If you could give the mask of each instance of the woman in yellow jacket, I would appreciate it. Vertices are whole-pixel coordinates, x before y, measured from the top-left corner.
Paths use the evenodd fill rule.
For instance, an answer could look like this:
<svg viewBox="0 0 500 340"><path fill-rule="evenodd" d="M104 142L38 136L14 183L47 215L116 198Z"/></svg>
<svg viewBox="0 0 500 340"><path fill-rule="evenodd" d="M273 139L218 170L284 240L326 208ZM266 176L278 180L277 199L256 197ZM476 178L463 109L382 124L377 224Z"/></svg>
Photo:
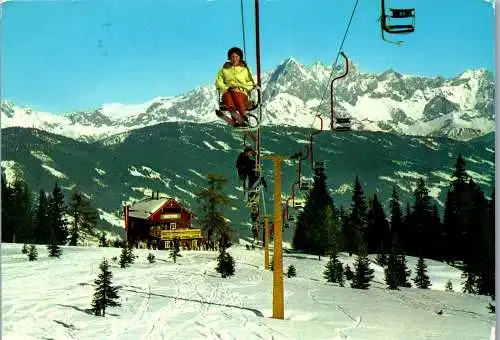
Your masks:
<svg viewBox="0 0 500 340"><path fill-rule="evenodd" d="M217 89L222 93L222 100L226 106L232 117L235 122L235 126L245 126L247 104L250 91L256 87L251 72L243 58L243 52L239 47L234 47L228 50L228 60L219 71L217 75L215 84ZM217 109L217 115L222 117L223 113Z"/></svg>

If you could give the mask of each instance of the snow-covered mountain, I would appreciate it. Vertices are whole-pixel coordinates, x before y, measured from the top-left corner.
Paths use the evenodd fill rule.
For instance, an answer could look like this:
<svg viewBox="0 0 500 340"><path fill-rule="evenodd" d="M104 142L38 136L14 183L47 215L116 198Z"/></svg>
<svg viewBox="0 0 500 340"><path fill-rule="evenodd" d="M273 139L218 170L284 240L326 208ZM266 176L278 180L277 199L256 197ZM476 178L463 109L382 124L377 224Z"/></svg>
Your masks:
<svg viewBox="0 0 500 340"><path fill-rule="evenodd" d="M348 76L334 83L334 107L336 116L348 116L352 118L353 128L359 130L384 131L400 134L426 136L444 136L459 140L468 140L495 131L494 114L494 81L491 73L483 69L467 70L454 78L430 77L403 75L393 70L380 73L364 73L355 65L351 63ZM120 133L164 122L182 121L200 123L224 123L213 114L217 104L217 95L214 86L209 84L175 97L158 97L137 105L105 104L93 111L73 112L63 115L35 111L28 107L18 107L11 101L6 100L1 103L1 127L32 127L84 141L95 141ZM314 126L319 127L319 120L314 117L319 113L325 118L324 127L329 127L330 107L330 79L343 73L344 65L339 65L332 72L332 67L318 62L307 67L293 58L288 58L271 71L262 75L263 100L262 111L263 125L309 127L314 121Z"/></svg>

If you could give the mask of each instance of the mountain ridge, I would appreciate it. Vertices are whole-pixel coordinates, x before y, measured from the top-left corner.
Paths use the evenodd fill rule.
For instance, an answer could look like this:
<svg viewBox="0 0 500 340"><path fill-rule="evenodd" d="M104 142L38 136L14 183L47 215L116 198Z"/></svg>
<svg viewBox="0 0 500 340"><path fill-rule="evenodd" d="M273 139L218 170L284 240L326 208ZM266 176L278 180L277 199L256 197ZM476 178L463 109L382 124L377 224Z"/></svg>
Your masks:
<svg viewBox="0 0 500 340"><path fill-rule="evenodd" d="M381 131L403 135L434 136L443 136L459 140L468 140L495 131L494 114L494 82L492 74L485 69L468 69L452 78L404 75L392 69L380 73L361 72L358 66L350 62L348 75L334 84L335 113L339 116L350 116L354 130ZM107 103L94 110L70 112L62 115L36 111L28 107L18 107L11 101L5 100L1 102L2 127L32 127L87 142L105 139L115 134L161 123L183 121L187 122L224 124L213 114L218 102L214 85L203 85L177 96L156 97L142 103L128 105L117 103ZM342 74L345 65L337 65L332 73L332 67L319 62L306 66L293 57L284 60L272 70L262 74L262 104L263 126L320 127L315 115L320 114L328 123L330 115L329 90L325 86L331 74Z"/></svg>

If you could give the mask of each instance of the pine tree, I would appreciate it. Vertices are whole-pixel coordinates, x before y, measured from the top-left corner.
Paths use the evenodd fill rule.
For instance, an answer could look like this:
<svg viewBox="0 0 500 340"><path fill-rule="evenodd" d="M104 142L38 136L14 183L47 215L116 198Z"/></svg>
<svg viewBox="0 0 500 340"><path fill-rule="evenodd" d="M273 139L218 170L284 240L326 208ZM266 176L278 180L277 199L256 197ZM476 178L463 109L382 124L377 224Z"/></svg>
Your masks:
<svg viewBox="0 0 500 340"><path fill-rule="evenodd" d="M29 249L28 256L29 261L36 261L38 258L38 252L36 246L32 244Z"/></svg>
<svg viewBox="0 0 500 340"><path fill-rule="evenodd" d="M305 206L303 210L299 215L293 239L293 246L295 250L306 252L317 255L319 260L325 254L333 250L331 248L341 248L343 243L340 225L337 215L338 213L328 192L326 181L326 177L323 166L316 166L314 170L314 181L313 186L307 197Z"/></svg>
<svg viewBox="0 0 500 340"><path fill-rule="evenodd" d="M356 176L352 199L350 219L350 223L354 233L356 246L358 253L359 253L362 246L366 248L366 241L368 224L367 207L365 198L363 192L362 188L357 175Z"/></svg>
<svg viewBox="0 0 500 340"><path fill-rule="evenodd" d="M477 277L473 271L470 267L471 267L469 264L465 263L464 266L461 276L464 280L463 283L463 290L462 288L463 293L476 294L477 294L477 290L476 283Z"/></svg>
<svg viewBox="0 0 500 340"><path fill-rule="evenodd" d="M67 240L68 232L65 219L64 218L67 209L64 200L64 196L62 190L59 185L57 181L56 181L51 195L48 200L48 212L50 227L50 229L54 230L55 234L58 244L65 244Z"/></svg>
<svg viewBox="0 0 500 340"><path fill-rule="evenodd" d="M6 178L5 171L1 171L1 176L1 226L2 226L1 239L2 242L12 242L14 238L15 228L13 221L15 216L13 202L13 189L8 183Z"/></svg>
<svg viewBox="0 0 500 340"><path fill-rule="evenodd" d="M106 237L106 234L103 232L102 232L99 239L99 246L102 247L107 247L108 245Z"/></svg>
<svg viewBox="0 0 500 340"><path fill-rule="evenodd" d="M287 271L287 277L290 278L295 277L296 275L296 270L294 265L292 264L288 266Z"/></svg>
<svg viewBox="0 0 500 340"><path fill-rule="evenodd" d="M58 243L53 230L51 230L51 234L49 244L47 247L49 253L49 257L55 257L59 258L61 256L62 252L62 250Z"/></svg>
<svg viewBox="0 0 500 340"><path fill-rule="evenodd" d="M326 265L323 273L323 277L329 282L336 283L343 287L345 283L345 279L344 276L342 263L338 260L337 253L330 254L329 260Z"/></svg>
<svg viewBox="0 0 500 340"><path fill-rule="evenodd" d="M414 279L413 280L417 288L426 289L430 287L431 285L429 277L427 274L427 267L424 260L423 256L420 256L416 267L416 275Z"/></svg>
<svg viewBox="0 0 500 340"><path fill-rule="evenodd" d="M343 237L343 248L338 251L343 250L347 251L350 257L351 257L353 253L357 250L356 243L355 233L352 225L350 222L350 216L349 212L345 211L342 206L340 209L340 217L341 229Z"/></svg>
<svg viewBox="0 0 500 340"><path fill-rule="evenodd" d="M374 270L369 266L370 262L367 256L366 250L366 246L362 243L360 247L360 251L356 259L355 266L355 272L352 280L351 287L358 289L369 289L371 280L374 278Z"/></svg>
<svg viewBox="0 0 500 340"><path fill-rule="evenodd" d="M351 287L358 289L367 289L370 287L370 283L374 276L373 275L374 270L369 267L369 260L366 256L362 255L358 255L355 264L355 272L352 280Z"/></svg>
<svg viewBox="0 0 500 340"><path fill-rule="evenodd" d="M432 250L436 247L431 243L435 241L433 233L430 228L433 227L432 222L432 208L430 204L430 198L428 189L423 178L419 178L417 181L416 188L414 191L414 203L413 207L411 228L409 230L412 242L406 252L408 254L418 256L428 256L432 255Z"/></svg>
<svg viewBox="0 0 500 340"><path fill-rule="evenodd" d="M394 250L395 248L396 253L400 252L404 249L403 230L403 215L396 187L393 187L393 190L389 205L390 205L391 215L390 221L391 231L391 238L393 242Z"/></svg>
<svg viewBox="0 0 500 340"><path fill-rule="evenodd" d="M28 245L25 243L22 248L21 253L24 254L28 254L29 250Z"/></svg>
<svg viewBox="0 0 500 340"><path fill-rule="evenodd" d="M231 255L222 248L219 254L217 262L216 271L221 274L221 277L224 278L234 275L235 269L235 264L234 260Z"/></svg>
<svg viewBox="0 0 500 340"><path fill-rule="evenodd" d="M387 256L383 253L379 253L378 255L377 253L376 260L377 264L383 267L387 265Z"/></svg>
<svg viewBox="0 0 500 340"><path fill-rule="evenodd" d="M200 219L200 225L205 239L209 240L210 245L212 249L215 249L215 243L219 241L219 248L226 248L230 245L229 240L231 239L232 229L230 225L224 216L222 209L230 204L230 197L222 191L227 182L227 178L214 174L208 174L208 188L205 189L197 193L198 200L201 205L201 207L203 214Z"/></svg>
<svg viewBox="0 0 500 340"><path fill-rule="evenodd" d="M78 228L76 225L72 225L69 231L70 237L69 246L77 246L78 244L79 235Z"/></svg>
<svg viewBox="0 0 500 340"><path fill-rule="evenodd" d="M349 265L347 264L345 268L344 274L347 281L348 279L349 281L353 279L354 275L354 274L351 269Z"/></svg>
<svg viewBox="0 0 500 340"><path fill-rule="evenodd" d="M447 194L445 205L443 224L444 226L446 251L447 258L453 263L457 260L463 260L465 255L464 250L468 249L467 245L471 243L466 232L467 226L471 221L468 220L468 215L470 218L471 202L470 197L468 193L467 184L470 178L466 171L466 162L460 153L455 164L455 169L452 175L453 180L450 184Z"/></svg>
<svg viewBox="0 0 500 340"><path fill-rule="evenodd" d="M38 202L35 208L34 219L34 238L36 243L41 244L49 244L50 240L50 230L49 209L47 195L44 190L40 190L38 197Z"/></svg>
<svg viewBox="0 0 500 340"><path fill-rule="evenodd" d="M128 247L125 243L121 251L119 263L121 268L125 268L129 266L130 265L129 258L129 252Z"/></svg>
<svg viewBox="0 0 500 340"><path fill-rule="evenodd" d="M480 238L480 253L481 261L478 267L479 276L478 283L478 290L479 294L495 297L495 190L493 190L490 199L487 203L485 218Z"/></svg>
<svg viewBox="0 0 500 340"><path fill-rule="evenodd" d="M106 307L114 307L122 305L117 301L119 298L118 293L118 288L111 285L112 273L109 265L107 260L104 258L100 265L100 273L98 274L98 278L94 281L96 288L93 297L92 306L92 310L96 316L105 316Z"/></svg>
<svg viewBox="0 0 500 340"><path fill-rule="evenodd" d="M389 221L388 223L383 207L375 193L369 203L367 235L368 243L368 253L377 253L381 255L381 260L389 250L391 245L390 243L391 237L389 229Z"/></svg>
<svg viewBox="0 0 500 340"><path fill-rule="evenodd" d="M432 241L430 249L430 258L433 258L442 261L446 258L446 254L443 252L446 250L445 246L445 242L443 225L440 218L438 209L437 204L433 204L432 208L430 225L429 227L430 237Z"/></svg>
<svg viewBox="0 0 500 340"><path fill-rule="evenodd" d="M494 304L495 302L495 298L496 297L492 296L492 302L489 303L487 307L489 312L491 313L495 313L496 308L495 307L496 304Z"/></svg>
<svg viewBox="0 0 500 340"><path fill-rule="evenodd" d="M445 291L449 292L453 292L453 286L451 280L449 279L446 284L445 289Z"/></svg>
<svg viewBox="0 0 500 340"><path fill-rule="evenodd" d="M414 248L412 237L413 237L412 232L415 229L413 225L413 215L411 210L411 206L408 202L404 211L402 223L401 234L401 244L402 246L398 253L406 253Z"/></svg>
<svg viewBox="0 0 500 340"><path fill-rule="evenodd" d="M151 253L149 253L147 257L148 262L151 263L155 263L155 256Z"/></svg>
<svg viewBox="0 0 500 340"><path fill-rule="evenodd" d="M393 253L389 255L387 263L387 267L384 271L385 275L385 281L389 288L389 289L393 290L397 290L399 285L399 267L398 258L396 254Z"/></svg>
<svg viewBox="0 0 500 340"><path fill-rule="evenodd" d="M126 250L126 258L129 264L133 264L135 261L135 256L133 252L133 249L134 247L132 243L128 244L127 243Z"/></svg>
<svg viewBox="0 0 500 340"><path fill-rule="evenodd" d="M69 211L68 211L73 218L73 223L71 229L71 238L70 245L76 245L81 233L84 232L88 234L93 235L96 227L99 221L99 215L97 210L92 205L91 201L83 194L81 192L73 191L71 197L69 204Z"/></svg>
<svg viewBox="0 0 500 340"><path fill-rule="evenodd" d="M408 268L406 256L403 254L399 255L398 256L398 278L399 286L402 287L411 287L411 283L409 281L410 275L411 277L411 270L409 269Z"/></svg>
<svg viewBox="0 0 500 340"><path fill-rule="evenodd" d="M173 246L170 252L169 257L171 257L173 260L175 264L177 259L177 258L182 256L180 254L179 240L176 238L174 238L173 241Z"/></svg>
<svg viewBox="0 0 500 340"><path fill-rule="evenodd" d="M16 179L13 184L12 193L11 220L12 226L7 228L12 229L12 239L8 241L15 243L34 242L35 238L33 226L33 207L31 193L28 188L26 183L20 179Z"/></svg>

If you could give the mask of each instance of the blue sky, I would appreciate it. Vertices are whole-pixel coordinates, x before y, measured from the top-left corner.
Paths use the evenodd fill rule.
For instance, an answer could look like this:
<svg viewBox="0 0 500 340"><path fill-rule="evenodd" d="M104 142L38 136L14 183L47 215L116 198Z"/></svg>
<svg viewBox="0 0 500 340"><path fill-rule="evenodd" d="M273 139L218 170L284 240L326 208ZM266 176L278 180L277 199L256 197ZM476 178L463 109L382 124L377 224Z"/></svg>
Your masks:
<svg viewBox="0 0 500 340"><path fill-rule="evenodd" d="M212 84L217 71L226 58L226 50L234 45L243 47L239 0L139 0L25 1L19 0L3 3L1 51L2 98L43 111L58 113L94 109L105 103L116 102L127 104L141 103L157 96L171 96L180 94L201 85ZM495 20L492 5L484 0L386 0L387 7L416 7L416 32L404 37L405 45L398 46L381 41L379 28L380 4L379 0L360 0L343 49L349 57L364 72L381 72L390 68L406 74L452 77L469 68L484 68L495 72ZM318 60L330 65L334 61L356 0L260 0L261 71L266 72L277 66L280 61L291 56L308 65ZM255 36L253 0L243 0L244 4L247 60L255 74Z"/></svg>

